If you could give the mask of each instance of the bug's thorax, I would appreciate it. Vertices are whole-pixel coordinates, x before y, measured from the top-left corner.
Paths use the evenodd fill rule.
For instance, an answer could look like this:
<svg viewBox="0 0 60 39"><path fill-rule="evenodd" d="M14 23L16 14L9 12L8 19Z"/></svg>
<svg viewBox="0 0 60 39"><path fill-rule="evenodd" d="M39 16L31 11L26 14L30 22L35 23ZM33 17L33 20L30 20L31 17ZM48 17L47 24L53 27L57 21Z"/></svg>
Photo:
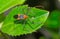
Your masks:
<svg viewBox="0 0 60 39"><path fill-rule="evenodd" d="M23 14L18 14L18 16L17 20L23 19L27 19L29 17L27 15Z"/></svg>

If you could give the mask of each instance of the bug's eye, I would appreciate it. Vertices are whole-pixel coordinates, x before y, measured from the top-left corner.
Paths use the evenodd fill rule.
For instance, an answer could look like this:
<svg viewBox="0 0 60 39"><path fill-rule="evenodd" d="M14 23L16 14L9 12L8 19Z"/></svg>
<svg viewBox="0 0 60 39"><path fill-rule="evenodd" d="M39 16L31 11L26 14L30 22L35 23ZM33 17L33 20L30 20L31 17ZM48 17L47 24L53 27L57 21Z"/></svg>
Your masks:
<svg viewBox="0 0 60 39"><path fill-rule="evenodd" d="M14 18L17 19L18 17L18 15L14 15Z"/></svg>

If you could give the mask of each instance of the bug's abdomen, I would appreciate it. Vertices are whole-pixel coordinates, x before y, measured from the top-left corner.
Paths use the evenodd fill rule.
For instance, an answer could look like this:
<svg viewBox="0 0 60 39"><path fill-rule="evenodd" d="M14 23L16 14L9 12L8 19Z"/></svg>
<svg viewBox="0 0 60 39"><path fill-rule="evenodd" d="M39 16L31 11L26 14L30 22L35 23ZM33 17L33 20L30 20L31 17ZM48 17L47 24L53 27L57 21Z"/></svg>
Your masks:
<svg viewBox="0 0 60 39"><path fill-rule="evenodd" d="M24 17L25 16L21 15L17 17L20 19L24 19Z"/></svg>

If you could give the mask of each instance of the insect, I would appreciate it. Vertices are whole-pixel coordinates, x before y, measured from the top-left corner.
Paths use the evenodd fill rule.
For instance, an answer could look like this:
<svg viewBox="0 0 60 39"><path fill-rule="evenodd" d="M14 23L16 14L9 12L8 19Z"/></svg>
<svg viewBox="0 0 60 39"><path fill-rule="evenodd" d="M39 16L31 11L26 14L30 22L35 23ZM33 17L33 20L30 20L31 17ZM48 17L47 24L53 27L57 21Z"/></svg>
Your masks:
<svg viewBox="0 0 60 39"><path fill-rule="evenodd" d="M14 22L14 23L16 23L16 24L24 24L22 25L23 26L23 30L25 30L25 25L28 24L33 29L30 24L28 23L28 21L32 21L28 17L30 16L28 14L29 12L23 14L17 14L17 15L14 15L14 18L16 19ZM27 10L30 10L30 8L28 8ZM27 18L28 18L28 19ZM26 19L27 19L27 20Z"/></svg>
<svg viewBox="0 0 60 39"><path fill-rule="evenodd" d="M28 18L28 16L23 14L17 14L19 15L15 15L14 18L18 20L24 20Z"/></svg>

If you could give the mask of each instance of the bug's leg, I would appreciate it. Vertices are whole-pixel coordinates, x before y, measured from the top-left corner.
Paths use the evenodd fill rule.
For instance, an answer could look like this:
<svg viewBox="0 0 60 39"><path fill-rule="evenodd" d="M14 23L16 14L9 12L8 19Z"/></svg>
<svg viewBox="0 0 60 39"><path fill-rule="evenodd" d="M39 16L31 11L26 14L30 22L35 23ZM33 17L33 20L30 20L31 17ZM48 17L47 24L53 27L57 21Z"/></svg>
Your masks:
<svg viewBox="0 0 60 39"><path fill-rule="evenodd" d="M28 23L28 24L33 30L33 27Z"/></svg>
<svg viewBox="0 0 60 39"><path fill-rule="evenodd" d="M20 20L20 18L17 18L17 20Z"/></svg>
<svg viewBox="0 0 60 39"><path fill-rule="evenodd" d="M26 22L25 20L23 23L23 30L25 30L25 26Z"/></svg>
<svg viewBox="0 0 60 39"><path fill-rule="evenodd" d="M27 10L27 12L24 11L24 14L28 16L28 14L30 11L30 7L28 7Z"/></svg>
<svg viewBox="0 0 60 39"><path fill-rule="evenodd" d="M31 24L30 25L31 21L30 19L27 20L30 21L26 23L33 29L32 25ZM29 24L29 22L30 22L30 23Z"/></svg>
<svg viewBox="0 0 60 39"><path fill-rule="evenodd" d="M28 13L29 13L31 8L29 7L28 6L26 15L28 15Z"/></svg>

